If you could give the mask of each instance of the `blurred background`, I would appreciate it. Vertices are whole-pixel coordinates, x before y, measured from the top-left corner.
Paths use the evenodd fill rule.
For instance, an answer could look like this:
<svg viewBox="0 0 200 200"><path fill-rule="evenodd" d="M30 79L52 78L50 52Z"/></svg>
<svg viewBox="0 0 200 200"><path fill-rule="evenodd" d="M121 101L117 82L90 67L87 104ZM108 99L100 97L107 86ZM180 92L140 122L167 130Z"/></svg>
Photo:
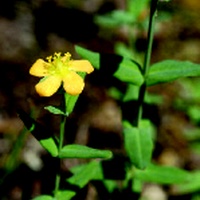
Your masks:
<svg viewBox="0 0 200 200"><path fill-rule="evenodd" d="M59 118L51 116L43 107L49 105L58 105L61 97L57 94L50 98L40 98L33 87L40 79L29 76L29 69L37 58L44 58L56 52L65 52L69 51L74 59L81 57L75 52L74 46L79 45L88 49L104 53L115 53L128 56L142 63L146 46L146 34L148 22L149 6L148 0L139 8L134 7L134 0L9 0L0 2L0 171L1 179L0 199L7 200L29 199L42 193L49 193L52 189L53 180L48 180L48 174L53 173L53 166L48 169L50 159L34 138L24 130L23 124L16 114L16 109L21 109L44 124L52 123L52 132L58 132L59 126ZM157 130L157 136L154 154L154 160L159 163L191 170L200 168L200 131L199 127L200 121L200 101L199 78L185 78L174 82L149 88L149 92L156 97L147 111ZM86 87L77 104L74 112L68 120L68 131L65 143L76 143L88 145L97 148L110 149L116 152L123 152L123 142L121 122L121 108L119 103L112 95L113 83L106 75L95 72L86 78ZM174 0L169 2L159 1L152 58L152 63L167 59L189 60L200 64L200 4L198 0ZM82 199L98 199L94 188L84 191ZM67 172L67 168L84 161L69 160L64 163L63 167ZM174 192L165 191L166 196L172 199ZM40 187L45 181L50 183L47 188ZM124 88L123 82L119 87ZM13 149L18 149L13 154ZM4 175L9 171L9 175Z"/></svg>

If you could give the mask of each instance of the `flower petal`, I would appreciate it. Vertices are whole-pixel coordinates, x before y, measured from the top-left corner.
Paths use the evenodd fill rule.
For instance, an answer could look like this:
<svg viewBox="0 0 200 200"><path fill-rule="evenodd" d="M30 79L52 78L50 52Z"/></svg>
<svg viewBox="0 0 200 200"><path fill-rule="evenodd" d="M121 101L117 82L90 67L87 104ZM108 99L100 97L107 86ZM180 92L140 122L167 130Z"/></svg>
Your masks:
<svg viewBox="0 0 200 200"><path fill-rule="evenodd" d="M55 76L50 76L46 77L43 79L37 84L36 84L35 88L37 92L40 96L48 97L53 95L59 88L61 84L61 80L62 81L60 76L56 76L54 75Z"/></svg>
<svg viewBox="0 0 200 200"><path fill-rule="evenodd" d="M77 95L81 93L85 85L85 84L83 80L79 75L72 71L68 73L63 79L64 84L63 86L66 92L72 95Z"/></svg>
<svg viewBox="0 0 200 200"><path fill-rule="evenodd" d="M78 60L74 61L72 60L70 61L69 62L69 69L73 70L79 72L77 71L82 72L87 72L88 74L94 71L94 69L90 62L87 60Z"/></svg>
<svg viewBox="0 0 200 200"><path fill-rule="evenodd" d="M46 76L50 73L48 73L49 63L48 63L41 59L38 59L32 66L29 71L30 74L34 76L41 77Z"/></svg>

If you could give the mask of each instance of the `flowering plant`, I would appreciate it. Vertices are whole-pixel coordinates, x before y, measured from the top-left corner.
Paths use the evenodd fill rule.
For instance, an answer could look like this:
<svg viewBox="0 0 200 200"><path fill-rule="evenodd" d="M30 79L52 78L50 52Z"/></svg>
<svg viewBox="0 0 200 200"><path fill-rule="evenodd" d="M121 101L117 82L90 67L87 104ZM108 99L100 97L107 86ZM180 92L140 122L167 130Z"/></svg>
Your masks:
<svg viewBox="0 0 200 200"><path fill-rule="evenodd" d="M191 173L183 169L155 164L152 160L152 155L154 150L156 130L154 125L149 118L144 118L144 104L151 104L154 100L148 93L148 88L151 86L174 81L179 78L200 76L200 65L188 61L166 60L151 64L151 55L154 31L154 24L156 15L158 0L151 0L149 18L147 40L147 46L144 57L143 62L139 61L134 57L126 55L132 55L132 50L122 48L122 55L104 54L98 52L94 52L79 46L74 47L76 51L84 60L71 60L71 54L67 53L63 55L60 53L56 53L52 56L47 57L47 61L39 59L34 63L30 69L30 75L42 78L35 86L36 92L43 97L49 97L56 93L61 86L65 89L60 91L63 97L59 108L53 105L44 107L52 114L60 116L60 127L58 137L42 126L38 122L22 111L19 111L19 115L27 128L34 136L48 153L57 166L54 189L52 193L35 197L34 200L70 200L83 188L90 182L94 182L98 192L98 184L95 184L101 182L99 192L101 196L102 185L105 192L105 199L118 199L122 198L133 199L139 195L143 200L143 189L146 183L154 183L162 185L176 185L176 190L182 194L191 192L199 192L200 172ZM121 107L122 118L121 122L123 138L123 154L115 153L107 149L98 149L87 146L76 144L65 144L64 141L67 125L66 121L73 111L75 105L85 86L85 75L91 73L95 70L100 70L111 79L114 77L117 81L122 82L125 89L123 92L115 86L109 91L113 98L117 99ZM97 21L108 25L117 26L121 25L131 27L141 16L142 8L147 8L149 4L148 0L137 0L133 1L129 0L127 11L115 11L106 16L99 17ZM89 159L84 164L78 165L69 169L71 175L63 181L66 184L61 185L61 166L63 159L70 159L68 158ZM123 105L131 102L131 107L127 107L129 116L127 118ZM112 69L105 69L104 64L108 62Z"/></svg>

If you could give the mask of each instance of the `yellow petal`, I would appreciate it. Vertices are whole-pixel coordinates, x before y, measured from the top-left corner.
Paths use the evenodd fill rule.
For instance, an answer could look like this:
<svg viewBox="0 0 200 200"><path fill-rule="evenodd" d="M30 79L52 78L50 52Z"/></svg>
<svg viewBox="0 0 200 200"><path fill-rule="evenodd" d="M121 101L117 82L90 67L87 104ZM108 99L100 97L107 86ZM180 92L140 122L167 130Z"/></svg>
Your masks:
<svg viewBox="0 0 200 200"><path fill-rule="evenodd" d="M64 77L63 82L64 82L63 86L66 92L72 95L77 95L81 93L85 85L83 80L79 75L72 71L70 72Z"/></svg>
<svg viewBox="0 0 200 200"><path fill-rule="evenodd" d="M48 74L49 63L48 63L41 59L38 59L32 66L29 71L30 74L35 76L40 77L47 76Z"/></svg>
<svg viewBox="0 0 200 200"><path fill-rule="evenodd" d="M93 72L94 69L90 62L87 60L78 60L74 61L72 60L70 61L69 62L69 69L79 72L87 72L88 74L92 72Z"/></svg>
<svg viewBox="0 0 200 200"><path fill-rule="evenodd" d="M60 76L55 76L55 75L53 76L49 76L44 78L44 80L41 80L35 87L35 88L37 92L40 96L48 97L53 95L59 88L61 84L61 80L62 81Z"/></svg>

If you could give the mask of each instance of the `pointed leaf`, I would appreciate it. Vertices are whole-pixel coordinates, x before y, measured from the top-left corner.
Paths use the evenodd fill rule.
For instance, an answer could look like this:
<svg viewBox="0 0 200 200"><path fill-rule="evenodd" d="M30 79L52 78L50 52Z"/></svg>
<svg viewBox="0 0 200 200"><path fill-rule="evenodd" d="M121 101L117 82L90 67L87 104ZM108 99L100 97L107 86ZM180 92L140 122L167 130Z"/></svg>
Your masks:
<svg viewBox="0 0 200 200"><path fill-rule="evenodd" d="M94 161L92 161L86 164L76 166L69 170L74 174L74 175L66 180L69 184L79 188L82 188L92 180L95 180L97 177L102 176L103 176L103 172L102 171L100 162ZM72 190L66 190L62 191L59 191L57 195L56 196L58 200L69 200L74 196L76 195L76 192Z"/></svg>
<svg viewBox="0 0 200 200"><path fill-rule="evenodd" d="M114 74L114 78L115 77L121 81L123 82L130 83L140 86L143 82L143 77L141 73L139 64L129 59L125 59L125 57L119 65L119 67Z"/></svg>
<svg viewBox="0 0 200 200"><path fill-rule="evenodd" d="M147 85L149 86L157 84L162 83L173 81L179 78L191 76L200 76L200 65L187 61L180 61L170 60L166 60L153 64L150 68L149 73L147 77Z"/></svg>
<svg viewBox="0 0 200 200"><path fill-rule="evenodd" d="M108 150L102 150L96 149L81 145L73 144L71 145L67 145L62 148L59 154L59 157L62 158L103 158L107 159L112 157L112 152Z"/></svg>
<svg viewBox="0 0 200 200"><path fill-rule="evenodd" d="M147 168L143 170L137 169L134 170L134 174L135 174L134 178L136 178L145 182L152 182L162 184L174 184L186 182L190 180L191 180L192 177L190 173L185 170L174 167L166 166L161 166L153 164L152 164L147 167Z"/></svg>
<svg viewBox="0 0 200 200"><path fill-rule="evenodd" d="M68 181L69 183L77 186L81 188L82 188L91 180L95 180L99 173L102 175L102 173L100 167L100 163L96 161L91 161L91 162L82 166L81 165L81 169L71 170L76 173L71 177L67 179L67 183Z"/></svg>
<svg viewBox="0 0 200 200"><path fill-rule="evenodd" d="M100 54L96 52L93 52L82 47L76 45L75 48L76 52L83 58L89 60L93 67L97 68L95 69L100 69Z"/></svg>
<svg viewBox="0 0 200 200"><path fill-rule="evenodd" d="M76 103L78 99L79 95L73 96L69 94L65 93L65 99L67 107L66 106L67 115L70 115L73 111Z"/></svg>
<svg viewBox="0 0 200 200"><path fill-rule="evenodd" d="M47 106L43 108L47 110L51 113L57 115L62 115L66 116L66 112L65 114L60 108L53 106Z"/></svg>
<svg viewBox="0 0 200 200"><path fill-rule="evenodd" d="M125 144L125 148L129 157L131 161L137 168L142 169L146 168L150 162L153 148L152 133L151 126L149 121L142 121L140 124L139 128L135 127L134 127L128 122L124 122L124 134Z"/></svg>
<svg viewBox="0 0 200 200"><path fill-rule="evenodd" d="M27 128L40 143L43 147L45 149L54 157L56 157L58 154L58 149L56 143L57 142L55 138L48 129L37 122L33 119L26 113L22 110L19 110L18 112L19 116L24 123L24 124Z"/></svg>
<svg viewBox="0 0 200 200"><path fill-rule="evenodd" d="M67 93L64 93L65 97L66 113L67 116L71 114L73 111L77 101L79 97L79 95L71 95ZM80 76L84 79L86 75L86 73L79 73Z"/></svg>
<svg viewBox="0 0 200 200"><path fill-rule="evenodd" d="M74 195L75 197L76 193L77 192L70 190L65 190L61 191L62 190L58 191L57 195L56 193L56 198L53 200L71 200Z"/></svg>
<svg viewBox="0 0 200 200"><path fill-rule="evenodd" d="M199 170L191 173L191 177L188 181L183 183L184 184L180 184L176 185L176 192L180 194L184 194L198 192L200 189L200 172Z"/></svg>
<svg viewBox="0 0 200 200"><path fill-rule="evenodd" d="M36 197L31 200L55 200L52 196L48 195L42 195L37 197Z"/></svg>
<svg viewBox="0 0 200 200"><path fill-rule="evenodd" d="M99 162L95 160L93 161L90 162L90 163L78 165L70 169L70 170L74 175L77 174L82 174L84 170L85 171L89 171L91 173L86 173L89 178L93 180L103 180L104 178L104 173L103 171L101 162ZM79 186L81 186L80 184Z"/></svg>
<svg viewBox="0 0 200 200"><path fill-rule="evenodd" d="M84 58L90 61L95 68L100 70L104 72L107 75L113 76L120 80L121 81L130 83L138 85L141 85L143 82L143 77L141 73L141 66L136 62L130 59L126 58L124 58L121 56L113 54L105 54L93 52L78 46L76 46L76 50L80 56L81 55Z"/></svg>

